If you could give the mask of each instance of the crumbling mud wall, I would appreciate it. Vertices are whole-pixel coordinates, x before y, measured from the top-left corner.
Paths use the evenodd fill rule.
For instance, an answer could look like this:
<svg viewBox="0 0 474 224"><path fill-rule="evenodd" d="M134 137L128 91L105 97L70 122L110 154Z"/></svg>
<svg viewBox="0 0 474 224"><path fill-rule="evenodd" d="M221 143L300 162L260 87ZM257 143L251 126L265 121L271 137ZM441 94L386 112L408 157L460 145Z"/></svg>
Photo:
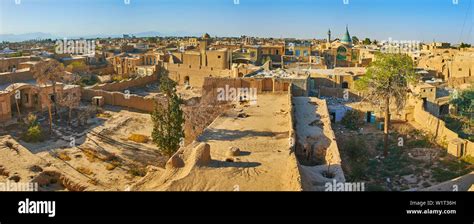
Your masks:
<svg viewBox="0 0 474 224"><path fill-rule="evenodd" d="M136 95L130 94L129 95L119 92L112 92L101 90L86 89L82 89L82 93L81 98L86 101L91 101L92 98L96 96L103 96L105 104L116 106L120 106L134 109L146 112L152 112L154 108L155 103L160 101L156 99L151 97L144 97Z"/></svg>
<svg viewBox="0 0 474 224"><path fill-rule="evenodd" d="M227 175L232 166L222 166L225 162L215 158L210 158L210 154L211 150L223 150L220 148L211 149L209 143L196 141L188 145L179 149L168 161L164 169L156 167L150 167L146 176L133 186L131 190L144 191L152 190L157 191L178 191L185 190L189 191L202 190L232 190L236 182L226 179L229 177L219 177L219 174ZM293 117L288 115L289 122L286 127L289 133L288 142L285 147L280 149L285 156L281 157L283 166L282 173L276 174L279 178L278 185L267 186L263 185L255 189L272 189L286 191L302 191L306 189L310 189L309 179L301 176L301 167L294 153L294 146L295 132L293 126ZM288 91L288 103L286 108L281 108L282 111L288 111L292 110L291 101L291 95ZM253 168L246 168L247 172L254 170ZM241 172L240 169L232 172ZM240 188L240 190L244 190L248 188ZM256 159L256 163L261 162ZM233 164L237 166L239 163ZM257 180L252 181L259 182Z"/></svg>
<svg viewBox="0 0 474 224"><path fill-rule="evenodd" d="M18 71L14 73L12 72L0 74L0 83L4 84L11 83L18 83L34 80L33 74L28 70L30 69L28 69L24 70Z"/></svg>
<svg viewBox="0 0 474 224"><path fill-rule="evenodd" d="M335 180L338 182L345 182L345 179L341 164L342 162L334 133L332 129L327 105L325 100L321 100L316 98L304 97L294 97L292 94L291 99L292 110L291 108L292 125L293 137L290 141L294 142L293 150L296 156L303 190L310 191L324 191L326 183L331 183Z"/></svg>
<svg viewBox="0 0 474 224"><path fill-rule="evenodd" d="M226 102L219 105L210 105L203 101L195 98L191 98L184 102L182 107L185 118L184 133L185 131L185 143L187 144L191 143L194 139L201 134L203 130L223 112L231 106ZM166 98L164 96L150 97L144 97L136 95L129 95L119 92L111 92L100 90L82 89L82 99L89 101L96 96L103 96L105 104L133 109L149 113L153 112L154 108L157 103L162 103L166 102Z"/></svg>
<svg viewBox="0 0 474 224"><path fill-rule="evenodd" d="M474 156L474 143L468 140L460 138L458 134L451 130L447 128L445 122L427 112L423 108L422 101L418 101L415 106L414 111L414 120L424 128L422 129L429 131L431 135L433 135L435 141L442 145L447 145L449 153L455 156L459 156L459 149L457 144L462 143L464 146L464 155Z"/></svg>
<svg viewBox="0 0 474 224"><path fill-rule="evenodd" d="M461 77L449 78L447 81L449 86L452 87L456 87L464 84L471 83L471 84L474 83L474 76L469 76L471 77Z"/></svg>
<svg viewBox="0 0 474 224"><path fill-rule="evenodd" d="M463 176L452 179L436 185L420 190L423 191L445 191L450 192L456 189L459 191L470 191L474 185L473 186L474 180L474 171L470 173Z"/></svg>
<svg viewBox="0 0 474 224"><path fill-rule="evenodd" d="M229 104L213 105L200 104L195 106L188 106L182 107L185 115L185 123L184 127L185 139L185 144L189 144L195 140L199 135L203 133L204 129L210 125L215 119L225 111L231 107Z"/></svg>
<svg viewBox="0 0 474 224"><path fill-rule="evenodd" d="M216 104L220 103L218 100L219 89L233 88L235 89L242 88L255 89L257 94L265 92L282 93L288 92L290 88L291 84L291 80L268 78L226 78L212 77L208 77L204 79L204 83L202 87L202 100L211 104Z"/></svg>
<svg viewBox="0 0 474 224"><path fill-rule="evenodd" d="M147 75L149 76L138 77L133 79L131 78L129 79L111 83L98 84L90 88L91 89L95 90L114 91L122 91L135 87L142 87L147 85L148 84L159 81L158 80L158 75Z"/></svg>
<svg viewBox="0 0 474 224"><path fill-rule="evenodd" d="M289 148L290 152L287 167L286 179L288 180L288 188L297 191L309 190L311 187L310 179L306 176L304 174L301 169L301 165L296 157L296 134L294 116L293 98L291 88L292 90L292 86L290 85L288 93L289 108L287 108L289 112Z"/></svg>

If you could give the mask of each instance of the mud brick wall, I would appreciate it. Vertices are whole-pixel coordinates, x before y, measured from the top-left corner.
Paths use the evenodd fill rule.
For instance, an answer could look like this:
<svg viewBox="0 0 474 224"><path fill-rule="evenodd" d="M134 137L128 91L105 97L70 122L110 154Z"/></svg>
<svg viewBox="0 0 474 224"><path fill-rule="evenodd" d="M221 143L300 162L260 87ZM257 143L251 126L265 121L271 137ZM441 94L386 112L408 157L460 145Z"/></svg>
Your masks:
<svg viewBox="0 0 474 224"><path fill-rule="evenodd" d="M460 138L458 134L454 132L447 128L445 122L427 112L423 108L421 100L415 107L414 112L414 119L418 124L422 125L423 129L427 130L434 136L436 141L441 144L448 144L448 153L449 153L455 156L459 156L457 150L458 149L449 143L454 140L459 138L464 144L465 151L465 155L469 155L474 156L474 143L468 140Z"/></svg>
<svg viewBox="0 0 474 224"><path fill-rule="evenodd" d="M94 90L115 91L122 91L135 87L141 87L158 81L158 75L151 75L149 76L140 77L133 79L123 80L119 82L100 84L99 84L92 87L90 88Z"/></svg>

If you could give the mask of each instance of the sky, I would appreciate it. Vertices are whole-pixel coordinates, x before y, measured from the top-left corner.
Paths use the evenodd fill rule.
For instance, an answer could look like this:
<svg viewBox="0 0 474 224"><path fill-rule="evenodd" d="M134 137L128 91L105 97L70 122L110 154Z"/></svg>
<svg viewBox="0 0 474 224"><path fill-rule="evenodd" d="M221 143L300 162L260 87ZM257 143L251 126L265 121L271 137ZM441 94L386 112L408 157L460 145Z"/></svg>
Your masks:
<svg viewBox="0 0 474 224"><path fill-rule="evenodd" d="M265 37L312 38L325 39L329 28L334 38L343 36L347 24L352 36L356 36L360 39L367 37L382 40L404 40L428 42L437 41L474 43L473 24L474 0L347 0L349 4L344 4L344 0L0 0L0 34L19 34L41 32L61 36L98 35L136 33L152 31L163 33L185 32L195 34L208 33L212 36L239 36L243 35Z"/></svg>

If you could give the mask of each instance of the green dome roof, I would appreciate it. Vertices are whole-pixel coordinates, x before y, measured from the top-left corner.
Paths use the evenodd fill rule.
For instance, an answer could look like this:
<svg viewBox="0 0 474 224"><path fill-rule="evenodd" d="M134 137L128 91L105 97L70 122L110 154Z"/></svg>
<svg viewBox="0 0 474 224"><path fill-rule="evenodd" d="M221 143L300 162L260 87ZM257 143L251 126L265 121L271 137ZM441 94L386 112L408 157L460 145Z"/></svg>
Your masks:
<svg viewBox="0 0 474 224"><path fill-rule="evenodd" d="M352 40L349 33L348 28L346 25L346 32L342 39L341 40L342 43L350 45L351 43L352 45Z"/></svg>

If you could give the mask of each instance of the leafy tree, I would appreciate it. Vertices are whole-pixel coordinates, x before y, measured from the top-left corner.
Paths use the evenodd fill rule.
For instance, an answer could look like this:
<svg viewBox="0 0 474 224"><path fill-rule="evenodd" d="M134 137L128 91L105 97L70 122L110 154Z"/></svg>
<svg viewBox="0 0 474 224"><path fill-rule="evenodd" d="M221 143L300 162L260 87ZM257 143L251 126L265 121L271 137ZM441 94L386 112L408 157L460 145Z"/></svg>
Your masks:
<svg viewBox="0 0 474 224"><path fill-rule="evenodd" d="M160 90L165 96L165 102L157 102L151 115L154 127L152 133L153 142L157 145L162 153L170 157L179 149L182 139L184 139L184 132L183 127L185 122L182 109L180 107L182 101L176 92L176 83L168 77L168 73L162 66L160 69Z"/></svg>
<svg viewBox="0 0 474 224"><path fill-rule="evenodd" d="M372 43L370 39L369 38L365 38L362 43L365 45L370 45Z"/></svg>
<svg viewBox="0 0 474 224"><path fill-rule="evenodd" d="M151 43L155 43L159 40L155 37L149 37L148 36L147 41Z"/></svg>
<svg viewBox="0 0 474 224"><path fill-rule="evenodd" d="M54 100L50 99L51 102L47 103L48 108L50 124L50 133L52 130L52 120L51 103L54 107L54 110L57 111L57 97L56 86L57 82L59 82L64 78L65 74L65 69L63 64L53 59L48 59L50 60L43 61L34 66L32 70L33 75L39 84L46 85L49 83L51 83L53 91L53 96Z"/></svg>
<svg viewBox="0 0 474 224"><path fill-rule="evenodd" d="M66 67L66 71L77 74L83 75L89 72L89 68L84 62L76 61L74 62L73 62L67 66Z"/></svg>
<svg viewBox="0 0 474 224"><path fill-rule="evenodd" d="M358 43L360 42L358 38L359 37L354 36L353 35L352 40L354 45L360 44Z"/></svg>
<svg viewBox="0 0 474 224"><path fill-rule="evenodd" d="M405 105L409 88L409 84L413 83L417 80L418 76L414 71L413 62L411 58L404 54L383 54L381 53L376 55L376 60L369 66L365 75L360 79L356 81L356 89L363 92L365 99L374 104L378 105L385 110L384 133L384 155L388 156L388 142L390 122L390 104L395 104L398 110L402 110Z"/></svg>
<svg viewBox="0 0 474 224"><path fill-rule="evenodd" d="M471 46L472 45L468 44L462 42L459 47L460 48L470 48Z"/></svg>
<svg viewBox="0 0 474 224"><path fill-rule="evenodd" d="M458 133L462 138L466 138L470 140L474 139L473 133L474 135L474 87L470 88L460 92L456 92L451 96L450 104L456 108L456 113L448 116L444 118L445 121L448 128Z"/></svg>
<svg viewBox="0 0 474 224"><path fill-rule="evenodd" d="M469 116L473 116L471 115L474 114L474 87L470 87L472 88L459 92L456 93L451 97L450 104L454 105L457 109L459 114L463 116L465 115Z"/></svg>

